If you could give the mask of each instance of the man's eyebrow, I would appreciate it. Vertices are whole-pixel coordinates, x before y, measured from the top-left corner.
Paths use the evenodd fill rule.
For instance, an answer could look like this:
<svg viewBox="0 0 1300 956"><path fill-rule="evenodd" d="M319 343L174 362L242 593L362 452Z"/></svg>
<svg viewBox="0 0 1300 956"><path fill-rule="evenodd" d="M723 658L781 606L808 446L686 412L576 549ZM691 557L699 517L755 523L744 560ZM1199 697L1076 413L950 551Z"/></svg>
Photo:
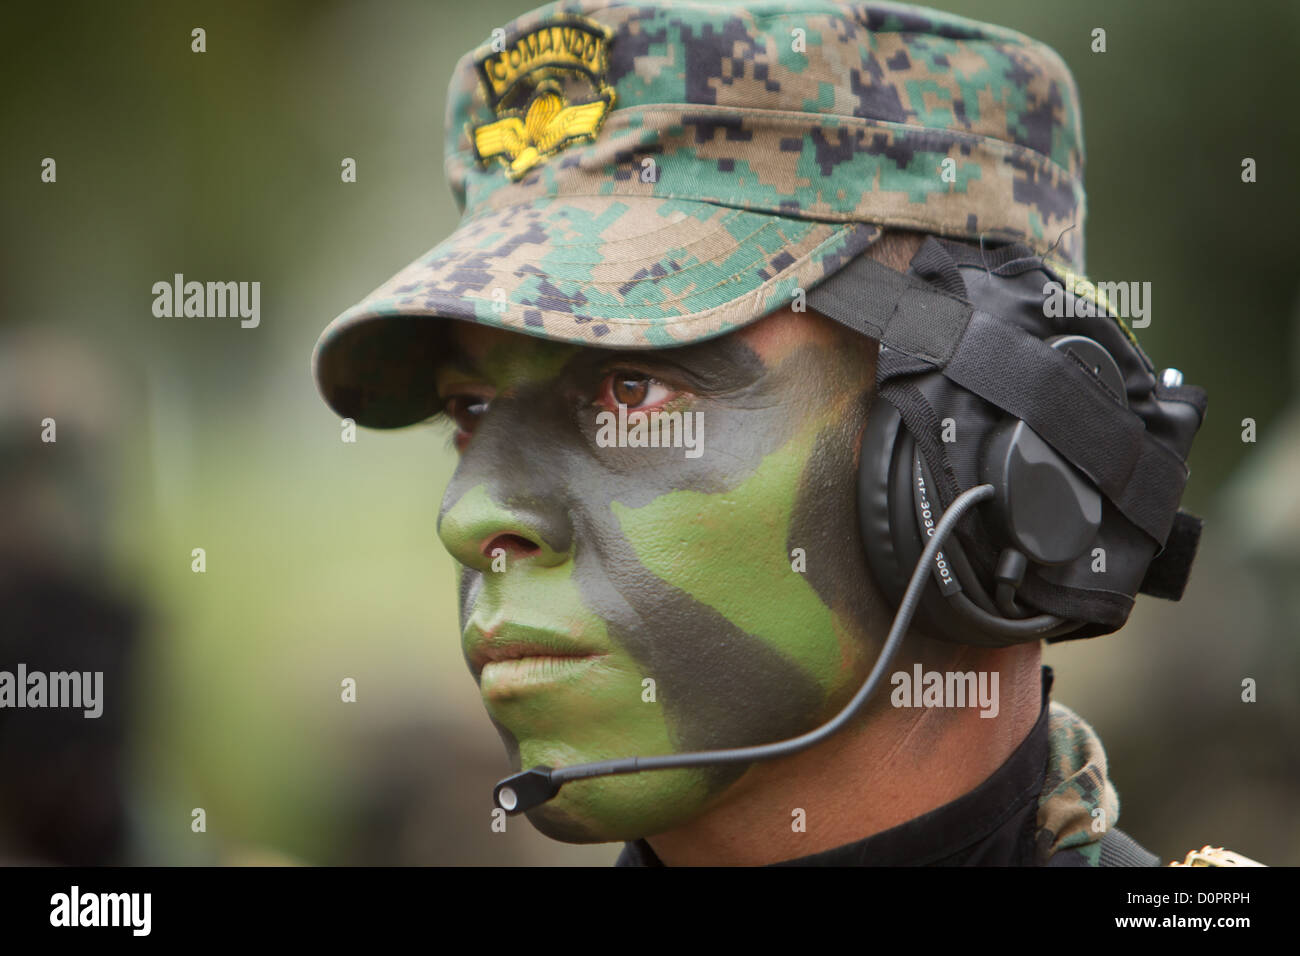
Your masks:
<svg viewBox="0 0 1300 956"><path fill-rule="evenodd" d="M677 370L699 387L711 389L726 390L750 383L767 368L760 356L743 340L730 335L690 345L668 349L632 350L601 350L600 361L611 364L623 359L635 364L667 366Z"/></svg>

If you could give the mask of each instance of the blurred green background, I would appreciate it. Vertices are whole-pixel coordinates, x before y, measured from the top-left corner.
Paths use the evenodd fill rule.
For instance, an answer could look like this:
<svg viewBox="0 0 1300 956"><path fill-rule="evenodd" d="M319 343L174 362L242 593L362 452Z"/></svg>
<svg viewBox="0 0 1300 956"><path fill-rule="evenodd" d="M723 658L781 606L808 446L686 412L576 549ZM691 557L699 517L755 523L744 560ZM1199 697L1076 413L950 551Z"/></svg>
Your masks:
<svg viewBox="0 0 1300 956"><path fill-rule="evenodd" d="M444 93L455 61L532 2L7 3L3 36L0 305L11 386L38 339L52 356L32 409L6 391L5 428L35 429L46 408L99 416L84 426L103 446L91 470L103 490L104 552L84 565L143 610L127 784L133 862L611 863L618 848L555 844L514 819L505 834L490 832L489 790L507 764L458 649L453 567L433 532L438 503L454 464L443 430L364 433L347 445L310 379L310 351L327 321L453 230L458 216L442 175ZM1088 272L1096 279L1152 282L1152 324L1140 337L1156 364L1177 366L1212 396L1184 505L1210 521L1187 600L1174 605L1143 598L1122 634L1047 650L1058 676L1055 694L1098 727L1122 798L1121 827L1166 859L1212 841L1273 864L1300 864L1300 658L1300 544L1300 419L1295 401L1300 243L1292 218L1300 209L1294 56L1300 13L1296 3L949 1L944 9L1012 27L1053 45L1076 74L1085 116ZM156 319L151 285L173 276L262 282L261 327L243 330L236 319ZM1241 678L1259 681L1259 703L1240 703ZM339 702L342 678L357 679L357 704ZM342 158L356 158L358 182L340 183ZM40 182L42 158L57 160L57 184ZM1092 28L1107 29L1107 53L1090 52ZM193 807L207 810L207 834L190 832ZM206 28L207 53L192 54L190 30ZM191 573L191 549L206 548L207 573ZM1258 161L1258 183L1240 182L1245 156ZM1243 444L1241 420L1256 419L1259 442Z"/></svg>

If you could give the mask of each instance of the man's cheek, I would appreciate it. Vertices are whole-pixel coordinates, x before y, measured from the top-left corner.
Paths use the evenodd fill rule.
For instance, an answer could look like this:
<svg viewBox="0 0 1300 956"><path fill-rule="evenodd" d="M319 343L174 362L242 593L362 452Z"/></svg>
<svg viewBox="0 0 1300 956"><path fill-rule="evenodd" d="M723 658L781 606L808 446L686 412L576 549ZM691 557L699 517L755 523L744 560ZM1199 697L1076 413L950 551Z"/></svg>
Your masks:
<svg viewBox="0 0 1300 956"><path fill-rule="evenodd" d="M618 613L610 635L640 663L645 676L653 681L654 707L668 736L661 748L650 750L628 746L646 729L626 736L617 733L605 738L606 756L695 751L757 744L790 737L804 729L825 699L824 691L793 661L734 624L687 591L670 585L638 559L632 543L624 539L623 546L609 551L602 562L603 573L587 580L595 603L604 603L612 593L627 604L632 614ZM731 783L744 769L743 765L723 765L702 771L707 791L714 794Z"/></svg>
<svg viewBox="0 0 1300 956"><path fill-rule="evenodd" d="M839 630L834 614L801 571L807 560L794 551L800 544L791 537L792 518L800 481L818 432L809 427L760 460L746 478L725 492L707 493L683 489L666 493L637 508L613 502L611 509L636 558L637 566L671 589L688 595L701 605L718 613L737 629L760 640L791 660L816 680L828 694L838 683L845 663L839 641L827 638ZM707 632L696 632L691 639L707 639Z"/></svg>

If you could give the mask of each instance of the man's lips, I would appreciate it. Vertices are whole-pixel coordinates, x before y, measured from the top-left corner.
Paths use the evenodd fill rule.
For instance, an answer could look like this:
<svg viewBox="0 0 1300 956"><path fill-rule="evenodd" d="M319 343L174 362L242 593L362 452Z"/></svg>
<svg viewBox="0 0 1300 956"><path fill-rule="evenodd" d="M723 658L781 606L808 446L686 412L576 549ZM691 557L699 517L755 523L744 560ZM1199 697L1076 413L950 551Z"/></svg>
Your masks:
<svg viewBox="0 0 1300 956"><path fill-rule="evenodd" d="M478 679L488 663L529 659L586 659L604 656L606 652L579 644L566 635L503 624L483 629L471 623L467 629L466 656L474 676Z"/></svg>

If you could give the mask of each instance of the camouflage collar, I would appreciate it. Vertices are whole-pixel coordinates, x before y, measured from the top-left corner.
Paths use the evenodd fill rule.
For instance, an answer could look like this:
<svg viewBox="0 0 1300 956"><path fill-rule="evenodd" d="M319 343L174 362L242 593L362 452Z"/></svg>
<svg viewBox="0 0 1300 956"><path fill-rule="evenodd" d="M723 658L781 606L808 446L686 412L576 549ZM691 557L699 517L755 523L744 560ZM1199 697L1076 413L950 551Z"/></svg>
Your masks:
<svg viewBox="0 0 1300 956"><path fill-rule="evenodd" d="M1090 725L1069 708L1057 702L1051 702L1048 726L1049 752L1046 777L1038 802L1037 827L1037 855L1040 863L1045 863L1058 852L1072 850L1093 866L1100 865L1101 837L1118 823L1119 796L1108 778L1106 756L1100 740ZM1044 681L1050 688L1051 670L1045 667Z"/></svg>

